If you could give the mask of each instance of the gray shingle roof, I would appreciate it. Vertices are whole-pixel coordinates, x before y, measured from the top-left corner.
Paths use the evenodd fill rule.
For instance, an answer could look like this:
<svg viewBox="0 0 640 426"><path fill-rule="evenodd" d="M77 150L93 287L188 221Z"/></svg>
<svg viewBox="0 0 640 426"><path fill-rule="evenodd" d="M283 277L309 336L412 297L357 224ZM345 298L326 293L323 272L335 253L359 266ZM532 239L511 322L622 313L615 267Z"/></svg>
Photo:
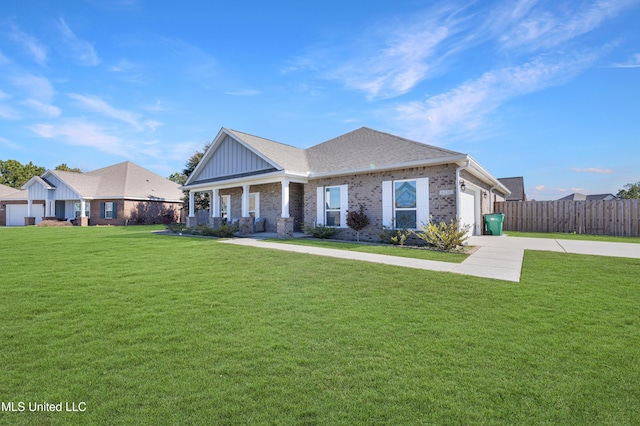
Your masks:
<svg viewBox="0 0 640 426"><path fill-rule="evenodd" d="M18 199L27 198L27 191L18 189L4 185L0 184L0 199Z"/></svg>
<svg viewBox="0 0 640 426"><path fill-rule="evenodd" d="M358 129L320 144L311 147L306 150L308 163L311 171L315 173L321 173L344 170L353 170L388 165L405 163L464 154L414 141L387 133L374 130L366 127Z"/></svg>
<svg viewBox="0 0 640 426"><path fill-rule="evenodd" d="M289 145L230 129L225 129L231 134L248 145L256 151L257 151L277 165L290 172L306 173L309 169L305 152L304 150Z"/></svg>
<svg viewBox="0 0 640 426"><path fill-rule="evenodd" d="M151 199L158 199L174 201L180 201L182 193L179 189L179 185L129 161L120 163L85 173L78 173L55 170L49 170L45 175L51 174L57 177L83 197L99 199L106 198Z"/></svg>
<svg viewBox="0 0 640 426"><path fill-rule="evenodd" d="M501 183L511 191L511 194L506 197L506 201L526 201L526 196L524 186L524 177L511 177L509 178L497 178Z"/></svg>

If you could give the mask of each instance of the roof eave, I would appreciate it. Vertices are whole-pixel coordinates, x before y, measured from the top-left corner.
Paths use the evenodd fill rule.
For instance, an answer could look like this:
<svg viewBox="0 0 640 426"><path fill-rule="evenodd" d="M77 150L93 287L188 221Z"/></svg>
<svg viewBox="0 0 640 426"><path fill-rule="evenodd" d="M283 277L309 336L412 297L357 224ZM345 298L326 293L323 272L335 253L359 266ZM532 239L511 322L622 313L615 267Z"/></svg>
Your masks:
<svg viewBox="0 0 640 426"><path fill-rule="evenodd" d="M455 155L418 160L406 162L381 165L372 165L368 167L325 172L309 172L309 178L312 179L348 175L355 174L368 173L417 167L424 166L429 166L454 163L457 164L462 164L467 158L466 154Z"/></svg>

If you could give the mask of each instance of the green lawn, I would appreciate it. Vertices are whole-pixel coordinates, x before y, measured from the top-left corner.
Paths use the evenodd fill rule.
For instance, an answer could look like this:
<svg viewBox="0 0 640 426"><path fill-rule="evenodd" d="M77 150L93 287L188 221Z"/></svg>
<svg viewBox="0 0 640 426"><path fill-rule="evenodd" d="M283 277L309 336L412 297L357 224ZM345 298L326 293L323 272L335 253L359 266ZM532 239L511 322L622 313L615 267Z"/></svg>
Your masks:
<svg viewBox="0 0 640 426"><path fill-rule="evenodd" d="M268 241L274 242L298 245L302 245L344 250L370 253L411 258L438 261L457 263L463 262L469 254L445 252L410 246L405 246L385 245L366 243L348 242L310 238L299 238L287 240L272 239Z"/></svg>
<svg viewBox="0 0 640 426"><path fill-rule="evenodd" d="M640 237L607 236L603 235L577 234L563 233L542 233L528 232L504 231L505 234L509 236L520 237L541 238L560 239L583 240L610 242L635 243L640 243Z"/></svg>
<svg viewBox="0 0 640 426"><path fill-rule="evenodd" d="M0 366L0 401L87 403L85 413L0 412L0 424L207 424L629 424L640 424L640 289L640 261L542 252L526 252L521 283L515 283L224 244L208 239L152 235L149 227L31 228L0 229Z"/></svg>

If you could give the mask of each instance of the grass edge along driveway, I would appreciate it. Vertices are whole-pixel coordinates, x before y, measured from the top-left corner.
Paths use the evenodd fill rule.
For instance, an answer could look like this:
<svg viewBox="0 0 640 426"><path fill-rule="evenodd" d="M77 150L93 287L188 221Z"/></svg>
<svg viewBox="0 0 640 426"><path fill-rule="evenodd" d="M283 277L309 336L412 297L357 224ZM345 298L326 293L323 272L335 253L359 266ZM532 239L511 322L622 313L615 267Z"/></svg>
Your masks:
<svg viewBox="0 0 640 426"><path fill-rule="evenodd" d="M30 228L1 230L0 359L3 369L0 387L3 402L86 402L86 412L0 412L0 424L233 424L237 423L316 424L416 424L471 423L636 424L640 422L640 326L637 311L640 300L637 281L640 265L637 260L526 251L521 283L515 283L219 244L216 240L151 236L148 228Z"/></svg>

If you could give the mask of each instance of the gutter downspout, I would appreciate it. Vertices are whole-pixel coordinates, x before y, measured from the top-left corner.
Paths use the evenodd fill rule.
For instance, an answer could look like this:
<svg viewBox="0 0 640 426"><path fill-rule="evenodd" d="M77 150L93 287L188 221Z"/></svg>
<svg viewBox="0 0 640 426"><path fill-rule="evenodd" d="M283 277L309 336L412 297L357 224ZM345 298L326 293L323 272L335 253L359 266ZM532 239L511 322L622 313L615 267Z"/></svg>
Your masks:
<svg viewBox="0 0 640 426"><path fill-rule="evenodd" d="M457 168L456 171L456 186L455 190L456 196L456 218L459 222L460 218L460 171L465 169L469 167L471 163L471 161L467 156L466 164Z"/></svg>
<svg viewBox="0 0 640 426"><path fill-rule="evenodd" d="M496 185L492 187L491 187L489 191L490 203L490 213L494 213L494 207L493 194L493 190L498 188L500 186Z"/></svg>

